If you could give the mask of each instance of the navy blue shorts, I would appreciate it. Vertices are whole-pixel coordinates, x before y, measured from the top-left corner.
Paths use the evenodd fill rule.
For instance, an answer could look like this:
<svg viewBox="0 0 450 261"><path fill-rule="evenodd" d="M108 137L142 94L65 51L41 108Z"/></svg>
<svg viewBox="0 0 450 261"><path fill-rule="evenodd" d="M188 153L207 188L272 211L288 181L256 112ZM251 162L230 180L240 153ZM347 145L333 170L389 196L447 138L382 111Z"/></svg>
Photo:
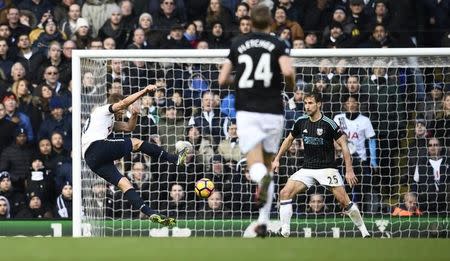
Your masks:
<svg viewBox="0 0 450 261"><path fill-rule="evenodd" d="M130 138L123 138L125 139L107 140L101 140L93 142L89 147L85 153L85 160L90 169L98 175L110 183L117 186L118 183L123 176L115 166L113 161L128 155L132 152L132 143Z"/></svg>

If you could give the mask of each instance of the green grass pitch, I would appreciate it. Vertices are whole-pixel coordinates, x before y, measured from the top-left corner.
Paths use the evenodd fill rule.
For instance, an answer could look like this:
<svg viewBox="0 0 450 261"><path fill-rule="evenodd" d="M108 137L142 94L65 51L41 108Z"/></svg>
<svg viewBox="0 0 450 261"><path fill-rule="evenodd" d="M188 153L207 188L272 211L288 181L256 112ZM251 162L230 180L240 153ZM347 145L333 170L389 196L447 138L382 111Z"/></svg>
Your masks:
<svg viewBox="0 0 450 261"><path fill-rule="evenodd" d="M381 261L386 260L428 261L450 260L450 240L442 239L299 239L293 238L287 239L277 238L255 239L231 238L77 238L9 238L0 238L0 260L59 260L63 261L74 260L122 260L126 261L149 260L180 260L212 261L225 260L229 261L240 260L268 260L272 261L285 260L327 260L331 261L346 260L356 260L360 261L369 260Z"/></svg>

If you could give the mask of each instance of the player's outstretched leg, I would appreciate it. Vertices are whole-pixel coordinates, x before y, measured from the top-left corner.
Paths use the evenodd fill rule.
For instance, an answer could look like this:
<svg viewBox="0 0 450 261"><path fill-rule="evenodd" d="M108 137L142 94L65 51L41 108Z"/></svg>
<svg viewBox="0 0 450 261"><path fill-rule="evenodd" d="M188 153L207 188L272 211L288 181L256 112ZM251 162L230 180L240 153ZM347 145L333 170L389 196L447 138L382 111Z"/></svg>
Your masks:
<svg viewBox="0 0 450 261"><path fill-rule="evenodd" d="M131 204L134 209L139 209L143 214L147 215L152 222L160 224L166 226L172 226L176 224L176 220L173 218L169 218L162 215L158 213L147 205L146 205L142 199L138 194L129 181L129 180L124 177L119 181L118 186L124 193L124 198Z"/></svg>
<svg viewBox="0 0 450 261"><path fill-rule="evenodd" d="M331 187L331 189L335 197L344 209L344 213L350 217L350 218L360 231L362 235L362 237L370 237L370 235L366 227L359 210L356 204L351 201L343 186L338 186L340 187Z"/></svg>
<svg viewBox="0 0 450 261"><path fill-rule="evenodd" d="M178 155L171 154L166 151L159 146L151 143L134 138L132 138L133 151L140 151L146 154L155 159L160 159L160 161L164 162L166 161L170 163L183 166L185 164L189 150L187 146L180 151Z"/></svg>

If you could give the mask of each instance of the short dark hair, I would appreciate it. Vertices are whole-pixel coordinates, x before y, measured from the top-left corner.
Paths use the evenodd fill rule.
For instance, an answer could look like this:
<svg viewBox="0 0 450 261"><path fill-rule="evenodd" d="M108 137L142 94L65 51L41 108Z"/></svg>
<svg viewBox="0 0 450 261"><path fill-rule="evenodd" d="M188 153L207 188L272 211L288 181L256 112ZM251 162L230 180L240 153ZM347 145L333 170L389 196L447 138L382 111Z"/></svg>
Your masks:
<svg viewBox="0 0 450 261"><path fill-rule="evenodd" d="M124 99L123 95L116 93L111 94L108 98L107 102L109 103L107 104L113 104L119 102Z"/></svg>
<svg viewBox="0 0 450 261"><path fill-rule="evenodd" d="M304 99L309 98L313 98L315 99L316 103L321 102L322 102L322 93L318 92L313 90L312 92L308 93L305 94Z"/></svg>
<svg viewBox="0 0 450 261"><path fill-rule="evenodd" d="M253 8L251 12L251 17L252 25L255 29L262 30L263 30L270 26L272 22L272 17L270 11L268 7L260 4Z"/></svg>

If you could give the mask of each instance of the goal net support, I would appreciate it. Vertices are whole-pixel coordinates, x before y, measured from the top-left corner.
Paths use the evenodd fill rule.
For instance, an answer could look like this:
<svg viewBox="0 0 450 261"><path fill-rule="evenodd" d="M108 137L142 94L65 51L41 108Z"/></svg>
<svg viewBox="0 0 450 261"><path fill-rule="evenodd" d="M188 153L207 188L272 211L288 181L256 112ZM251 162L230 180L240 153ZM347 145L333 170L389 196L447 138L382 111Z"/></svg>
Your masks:
<svg viewBox="0 0 450 261"><path fill-rule="evenodd" d="M220 65L228 54L228 50L73 50L73 69L73 236L254 236L252 229L258 213L254 200L255 185L246 178L246 160L239 152L239 139L235 137L234 120L234 90L225 86L219 87L217 80ZM302 96L315 89L323 94L322 110L324 114L334 120L348 136L355 171L360 184L353 188L346 186L349 196L360 208L369 231L381 237L448 237L449 225L448 219L450 187L448 112L450 99L445 106L445 91L450 90L450 49L321 49L291 50L296 72L296 92L285 92L282 96L285 106L285 135L288 135L296 119L304 114ZM111 138L129 136L158 144L171 153L175 153L175 143L180 140L192 142L194 148L190 163L183 167L172 166L157 159L151 159L140 153L134 153L115 162L116 166L133 184L146 203L163 213L178 218L177 227L163 228L152 224L131 207L121 192L90 171L81 156L81 140L82 126L93 108L106 103L109 93L121 93L126 96L156 82L163 82L165 88L138 101L136 105L140 112L135 131L131 133L114 133ZM314 186L294 199L291 237L360 237L359 233L328 190L321 186ZM297 139L281 160L279 175L275 175L276 191L269 228L276 231L280 226L278 221L279 192L292 174L301 168L303 157L303 142ZM208 200L195 197L194 182L204 177L212 179L216 186L216 193ZM355 99L357 112L350 112L349 106ZM341 155L337 149L336 158L341 166ZM129 114L125 113L120 120L127 121ZM359 121L362 115L368 118L363 124ZM374 129L373 135L368 125Z"/></svg>

